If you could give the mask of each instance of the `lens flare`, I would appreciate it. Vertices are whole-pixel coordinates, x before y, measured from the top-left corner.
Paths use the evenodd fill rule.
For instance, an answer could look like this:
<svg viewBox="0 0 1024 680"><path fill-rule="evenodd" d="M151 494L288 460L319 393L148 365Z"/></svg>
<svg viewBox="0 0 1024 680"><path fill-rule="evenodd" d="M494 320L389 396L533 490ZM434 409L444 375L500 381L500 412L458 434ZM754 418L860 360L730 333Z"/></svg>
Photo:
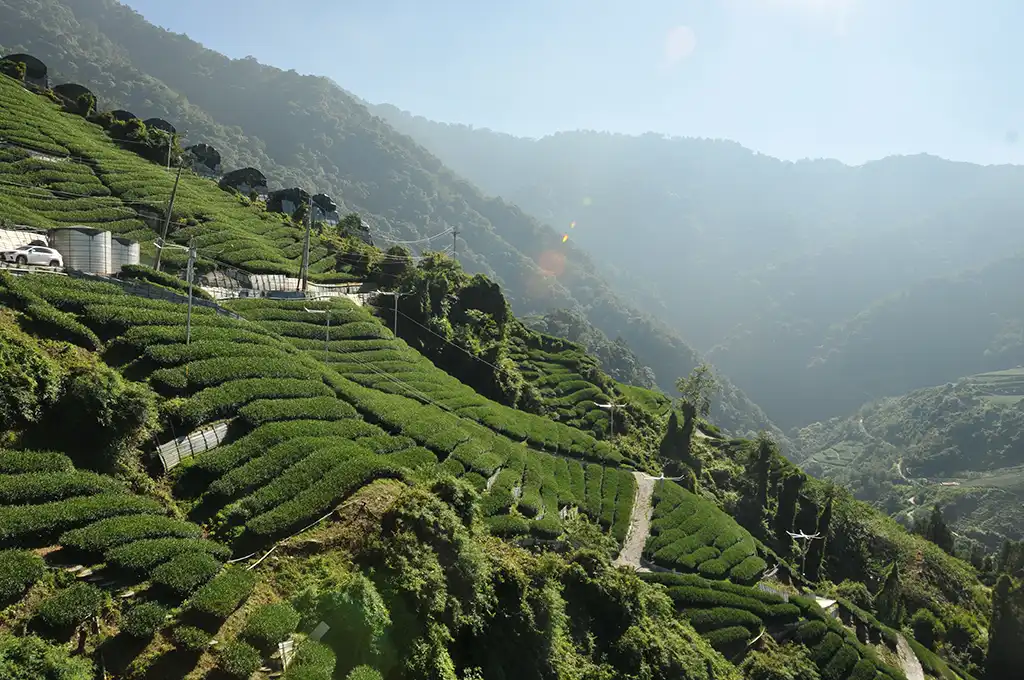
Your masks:
<svg viewBox="0 0 1024 680"><path fill-rule="evenodd" d="M570 228L573 229L575 228L576 224L575 220L570 223Z"/></svg>
<svg viewBox="0 0 1024 680"><path fill-rule="evenodd" d="M564 234L562 240L563 243L567 242L568 238L568 234Z"/></svg>

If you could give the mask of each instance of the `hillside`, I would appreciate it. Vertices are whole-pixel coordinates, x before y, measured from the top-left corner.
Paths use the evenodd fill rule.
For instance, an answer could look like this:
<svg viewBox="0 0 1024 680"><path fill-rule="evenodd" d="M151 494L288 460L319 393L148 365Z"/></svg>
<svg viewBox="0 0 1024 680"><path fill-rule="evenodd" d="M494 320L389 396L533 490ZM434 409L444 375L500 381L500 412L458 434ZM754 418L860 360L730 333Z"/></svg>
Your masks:
<svg viewBox="0 0 1024 680"><path fill-rule="evenodd" d="M402 292L397 315L386 301L242 299L194 305L189 319L180 282L142 267L105 279L57 273L0 274L0 378L7 387L0 402L0 661L24 676L85 680L100 671L116 678L266 678L278 642L291 639L297 649L283 678L622 678L738 680L765 666L845 680L903 680L922 668L930 678L970 680L986 669L986 630L1016 646L1017 613L989 621L994 606L980 573L848 495L807 476L781 456L774 441L720 438L709 424L687 422L657 393L615 382L579 345L528 329L512 315L501 288L436 252L416 262L324 228L315 232L313 248L327 260L321 273L385 282ZM36 191L6 194L4 209L40 220L53 213L36 203L44 191L54 207L69 171L108 200L122 200L129 177L140 197L156 195L169 174L93 123L0 76L6 129L73 152L74 161L11 156ZM296 224L190 175L183 193L184 229L202 241L204 278L228 264L253 266L252 250L275 253L284 271L296 265L276 240L294 239ZM155 300L138 293L145 277L178 294ZM789 536L811 530L823 537L805 554ZM614 432L597 405L606 398L620 405ZM940 623L948 637L929 635L908 616ZM636 567L671 569L676 573L636 576Z"/></svg>
<svg viewBox="0 0 1024 680"><path fill-rule="evenodd" d="M221 153L225 170L254 165L268 177L272 188L299 186L335 195L341 209L355 211L370 223L376 242L415 241L420 249L455 242L459 260L469 272L479 272L502 284L517 314L544 314L554 309L577 309L610 338L622 338L655 375L661 388L671 391L677 378L688 374L699 362L699 355L666 325L633 307L574 243L562 244L561 235L504 200L487 197L421 147L369 112L359 101L328 79L282 71L249 59L231 60L188 39L150 25L138 14L112 0L42 0L29 7L16 0L0 1L0 44L4 53L29 52L47 63L53 83L73 82L89 86L98 98L100 110L126 109L143 118L158 115L187 133L185 144L208 143ZM782 437L760 410L737 389L726 389L719 410L721 426L741 434L769 428Z"/></svg>
<svg viewBox="0 0 1024 680"><path fill-rule="evenodd" d="M977 295L1019 285L1021 276L1005 272L1000 281L949 300L941 280L957 272L984 267L1024 249L1024 236L1016 226L1024 215L1024 200L1016 189L1024 177L1024 168L1009 166L984 167L926 156L893 157L853 167L826 160L784 162L722 140L615 135L586 131L559 133L533 141L461 125L436 123L383 104L372 109L488 192L511 201L572 237L609 271L615 285L701 350L784 429L842 415L866 400L893 395L1001 365L963 367L963 362L976 360L974 335L986 333L993 323L1005 323L1011 332L1019 316L990 319L974 330ZM907 330L922 326L940 308L945 319L968 317L973 321L906 338L915 344L913 358L931 379L913 383L885 378L908 355L888 343L901 341L888 326L851 331L884 300L910 289L932 302L914 301L893 314ZM849 354L868 353L889 365L867 369L873 381L866 384L865 365L844 363L821 370L818 363L840 348ZM967 345L962 357L951 348Z"/></svg>
<svg viewBox="0 0 1024 680"><path fill-rule="evenodd" d="M1024 428L1024 370L1014 369L975 375L939 386L865 404L851 416L818 423L800 430L795 440L794 458L811 474L826 476L854 489L858 495L905 517L921 517L937 502L960 535L995 550L1006 538L1020 540L1024 535L1024 449L1019 437Z"/></svg>

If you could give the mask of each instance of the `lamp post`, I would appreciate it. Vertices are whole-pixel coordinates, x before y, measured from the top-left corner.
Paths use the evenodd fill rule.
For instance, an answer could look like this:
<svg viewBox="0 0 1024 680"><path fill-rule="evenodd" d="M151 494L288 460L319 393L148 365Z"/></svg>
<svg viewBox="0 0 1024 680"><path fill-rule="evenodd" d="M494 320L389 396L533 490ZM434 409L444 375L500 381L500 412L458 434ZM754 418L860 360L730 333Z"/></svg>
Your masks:
<svg viewBox="0 0 1024 680"><path fill-rule="evenodd" d="M330 321L331 316L330 314L330 310L323 310L311 309L304 307L305 312L313 314L326 314L326 332L324 349L325 347L325 353L329 353L329 343Z"/></svg>

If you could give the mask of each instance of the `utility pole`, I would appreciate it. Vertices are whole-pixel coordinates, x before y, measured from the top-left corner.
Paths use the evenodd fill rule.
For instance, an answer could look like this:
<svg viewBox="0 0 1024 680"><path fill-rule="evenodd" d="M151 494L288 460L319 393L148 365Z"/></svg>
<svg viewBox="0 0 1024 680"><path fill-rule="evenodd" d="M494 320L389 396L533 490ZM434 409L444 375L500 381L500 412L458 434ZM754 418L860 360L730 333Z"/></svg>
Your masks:
<svg viewBox="0 0 1024 680"><path fill-rule="evenodd" d="M396 338L398 337L397 333L398 311L398 299L402 294L397 291L388 291L386 292L379 292L380 295L389 295L393 296L394 300L394 311L393 332Z"/></svg>
<svg viewBox="0 0 1024 680"><path fill-rule="evenodd" d="M325 343L324 347L325 353L329 353L329 343L330 321L330 310L317 310L304 307L304 311L313 314L326 314L326 328Z"/></svg>
<svg viewBox="0 0 1024 680"><path fill-rule="evenodd" d="M308 282L308 267L310 247L312 216L312 196L310 196L308 203L308 207L306 224L306 228L299 284L303 292L307 292Z"/></svg>
<svg viewBox="0 0 1024 680"><path fill-rule="evenodd" d="M194 267L197 256L196 242L194 236L189 243L187 268L186 272L188 284L188 303L186 325L186 346L190 345L191 327L191 319L193 296L193 283Z"/></svg>
<svg viewBox="0 0 1024 680"><path fill-rule="evenodd" d="M459 234L459 230L456 226L453 230L453 258L457 257L457 238Z"/></svg>
<svg viewBox="0 0 1024 680"><path fill-rule="evenodd" d="M179 165L169 202L162 231L162 235L159 241L155 264L155 268L158 272L160 270L163 247L165 245L177 190L183 166Z"/></svg>

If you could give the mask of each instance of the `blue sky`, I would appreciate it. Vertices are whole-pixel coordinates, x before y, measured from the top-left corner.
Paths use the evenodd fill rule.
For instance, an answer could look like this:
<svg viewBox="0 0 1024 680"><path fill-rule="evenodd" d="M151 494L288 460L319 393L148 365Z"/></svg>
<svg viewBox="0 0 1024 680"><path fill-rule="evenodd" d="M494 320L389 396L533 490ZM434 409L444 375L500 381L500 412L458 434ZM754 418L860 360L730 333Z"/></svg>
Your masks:
<svg viewBox="0 0 1024 680"><path fill-rule="evenodd" d="M1024 162L1024 43L1018 36L1024 21L1024 1L1012 0L522 0L518 2L390 0L126 0L149 20L235 58L251 55L270 65L328 77L370 102L387 102L431 119L464 123L530 137L579 128L635 133L654 131L673 135L727 138L780 158L835 157L854 164L887 155L925 152L982 163Z"/></svg>

